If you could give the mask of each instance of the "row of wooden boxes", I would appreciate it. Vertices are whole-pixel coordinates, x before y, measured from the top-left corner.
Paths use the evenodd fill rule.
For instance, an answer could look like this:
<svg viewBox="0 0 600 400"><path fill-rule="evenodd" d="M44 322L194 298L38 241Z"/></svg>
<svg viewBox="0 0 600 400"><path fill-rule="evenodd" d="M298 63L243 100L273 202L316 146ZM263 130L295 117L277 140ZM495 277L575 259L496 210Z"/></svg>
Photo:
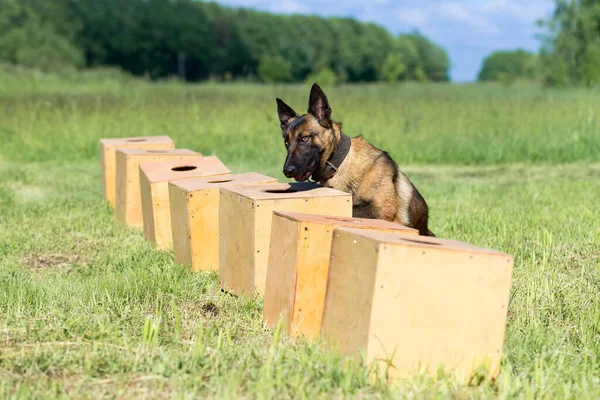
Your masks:
<svg viewBox="0 0 600 400"><path fill-rule="evenodd" d="M176 149L170 137L162 136L101 140L105 199L113 205L117 219L124 224L142 229L147 240L164 250L172 249L177 263L191 267L195 271L218 271L222 288L233 294L247 296L264 295L264 321L271 326L281 323L289 334L313 339L320 337L344 354L358 357L364 352L367 361L383 361L389 375L405 377L420 373L436 374L440 366L452 372L460 379L468 379L482 364L491 378L497 374L502 352L513 261L510 255L450 240L418 236L417 231L391 222L352 218L352 199L350 194L308 183L277 183L276 179L256 173L234 174L215 157L204 157L195 151Z"/></svg>

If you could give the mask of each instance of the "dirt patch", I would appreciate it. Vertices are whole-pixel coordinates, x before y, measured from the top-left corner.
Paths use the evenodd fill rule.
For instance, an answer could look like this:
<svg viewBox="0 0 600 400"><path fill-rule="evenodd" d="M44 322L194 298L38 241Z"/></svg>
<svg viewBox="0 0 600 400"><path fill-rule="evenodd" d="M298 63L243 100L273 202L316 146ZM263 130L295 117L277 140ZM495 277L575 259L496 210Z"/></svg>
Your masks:
<svg viewBox="0 0 600 400"><path fill-rule="evenodd" d="M557 258L565 268L579 270L582 265L594 265L600 261L600 252L592 250L592 252L586 251L586 249L574 246L560 245L555 248Z"/></svg>
<svg viewBox="0 0 600 400"><path fill-rule="evenodd" d="M27 255L22 258L21 263L25 269L34 275L41 275L45 270L64 271L72 267L73 264L81 261L81 258L79 254L64 252L50 252L48 253L34 253Z"/></svg>
<svg viewBox="0 0 600 400"><path fill-rule="evenodd" d="M46 197L46 191L41 187L32 185L14 184L10 186L14 192L17 202L22 203L27 203L43 201Z"/></svg>
<svg viewBox="0 0 600 400"><path fill-rule="evenodd" d="M177 302L174 310L173 303L164 297L158 304L150 304L146 307L145 312L146 316L150 316L155 318L160 319L162 326L161 331L167 334L161 334L161 341L168 342L185 340L189 341L194 339L194 336L198 334L198 327L208 322L217 320L221 310L218 304L210 300L197 300L193 301L185 300ZM175 331L179 335L172 335Z"/></svg>
<svg viewBox="0 0 600 400"><path fill-rule="evenodd" d="M212 301L200 302L202 301L184 301L177 304L176 307L177 312L181 315L182 319L194 319L201 315L205 317L215 317L219 315L220 311L219 306ZM172 304L168 301L163 301L158 310L155 304L150 304L146 311L146 315L156 315L159 314L168 321L173 315L173 311Z"/></svg>
<svg viewBox="0 0 600 400"><path fill-rule="evenodd" d="M206 316L213 317L219 316L218 315L220 311L219 307L214 303L211 301L204 303L201 308L202 313Z"/></svg>

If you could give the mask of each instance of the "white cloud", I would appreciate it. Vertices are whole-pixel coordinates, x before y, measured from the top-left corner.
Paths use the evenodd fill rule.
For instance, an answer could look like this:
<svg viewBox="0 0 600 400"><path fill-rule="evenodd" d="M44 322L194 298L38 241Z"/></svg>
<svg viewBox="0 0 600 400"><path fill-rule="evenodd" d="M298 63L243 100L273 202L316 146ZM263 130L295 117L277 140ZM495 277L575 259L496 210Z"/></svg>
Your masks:
<svg viewBox="0 0 600 400"><path fill-rule="evenodd" d="M229 6L238 7L250 8L257 7L264 7L267 3L266 1L262 0L219 0L218 2L225 5Z"/></svg>
<svg viewBox="0 0 600 400"><path fill-rule="evenodd" d="M394 13L398 21L411 27L422 28L428 25L429 21L428 13L425 10L416 8L405 8L407 9L397 8Z"/></svg>
<svg viewBox="0 0 600 400"><path fill-rule="evenodd" d="M510 0L489 0L484 3L482 9L484 12L489 14L496 13L504 13L525 21L535 21L546 16L552 4L549 0L530 0L526 1Z"/></svg>
<svg viewBox="0 0 600 400"><path fill-rule="evenodd" d="M306 6L294 0L285 0L281 1L272 2L268 9L272 12L289 14L294 13L306 13L310 10Z"/></svg>
<svg viewBox="0 0 600 400"><path fill-rule="evenodd" d="M444 15L456 20L463 21L467 21L472 20L474 16L472 12L464 3L454 2L444 2L436 7L440 14Z"/></svg>
<svg viewBox="0 0 600 400"><path fill-rule="evenodd" d="M438 18L448 19L463 23L470 27L473 32L479 34L483 34L491 36L499 35L501 32L499 28L486 16L469 7L469 3L453 1L454 2L443 2L436 7L438 16Z"/></svg>
<svg viewBox="0 0 600 400"><path fill-rule="evenodd" d="M441 24L460 24L462 29L466 28L471 33L481 35L494 36L498 35L502 32L489 17L468 3L457 1L444 1L419 7L397 8L395 12L398 21L412 28L427 29L432 29Z"/></svg>

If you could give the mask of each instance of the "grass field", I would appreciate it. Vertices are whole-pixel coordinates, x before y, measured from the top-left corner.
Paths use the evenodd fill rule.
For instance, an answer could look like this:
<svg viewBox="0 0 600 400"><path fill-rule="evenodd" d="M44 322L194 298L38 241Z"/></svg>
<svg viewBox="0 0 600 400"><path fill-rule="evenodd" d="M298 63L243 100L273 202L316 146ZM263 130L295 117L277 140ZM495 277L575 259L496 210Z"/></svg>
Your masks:
<svg viewBox="0 0 600 400"><path fill-rule="evenodd" d="M322 344L293 341L261 325L262 299L237 299L220 293L216 275L194 275L173 263L172 253L153 250L138 232L119 227L102 198L97 142L102 137L167 134L184 147L219 156L234 172L256 171L280 178L284 152L276 118L274 96L280 96L300 112L306 108L308 86L267 87L240 84L188 86L172 83L153 85L130 80L66 82L47 78L27 79L19 75L0 89L0 396L20 398L208 397L215 398L545 398L600 399L600 92L580 90L547 91L537 87L455 86L450 85L346 86L327 90L335 118L343 121L346 134L363 136L390 152L425 197L431 208L431 227L436 234L512 253L515 263L503 363L497 382L460 385L445 375L434 381L422 377L393 387L367 379L368 368L328 352Z"/></svg>

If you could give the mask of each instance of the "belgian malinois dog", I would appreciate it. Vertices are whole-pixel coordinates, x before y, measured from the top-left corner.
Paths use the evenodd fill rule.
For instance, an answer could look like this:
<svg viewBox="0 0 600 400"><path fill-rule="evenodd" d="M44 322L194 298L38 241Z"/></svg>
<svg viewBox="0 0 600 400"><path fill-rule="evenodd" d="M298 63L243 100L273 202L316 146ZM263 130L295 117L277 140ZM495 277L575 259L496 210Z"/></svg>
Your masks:
<svg viewBox="0 0 600 400"><path fill-rule="evenodd" d="M278 115L287 152L287 156L283 169L284 175L297 181L305 181L310 178L324 186L351 193L353 198L353 216L359 218L381 219L400 223L419 230L420 235L435 236L428 228L428 206L416 188L387 153L373 146L360 136L351 138L342 133L342 124L331 119L332 110L325 94L318 85L314 84L311 90L307 113L300 116L281 99L277 98Z"/></svg>

